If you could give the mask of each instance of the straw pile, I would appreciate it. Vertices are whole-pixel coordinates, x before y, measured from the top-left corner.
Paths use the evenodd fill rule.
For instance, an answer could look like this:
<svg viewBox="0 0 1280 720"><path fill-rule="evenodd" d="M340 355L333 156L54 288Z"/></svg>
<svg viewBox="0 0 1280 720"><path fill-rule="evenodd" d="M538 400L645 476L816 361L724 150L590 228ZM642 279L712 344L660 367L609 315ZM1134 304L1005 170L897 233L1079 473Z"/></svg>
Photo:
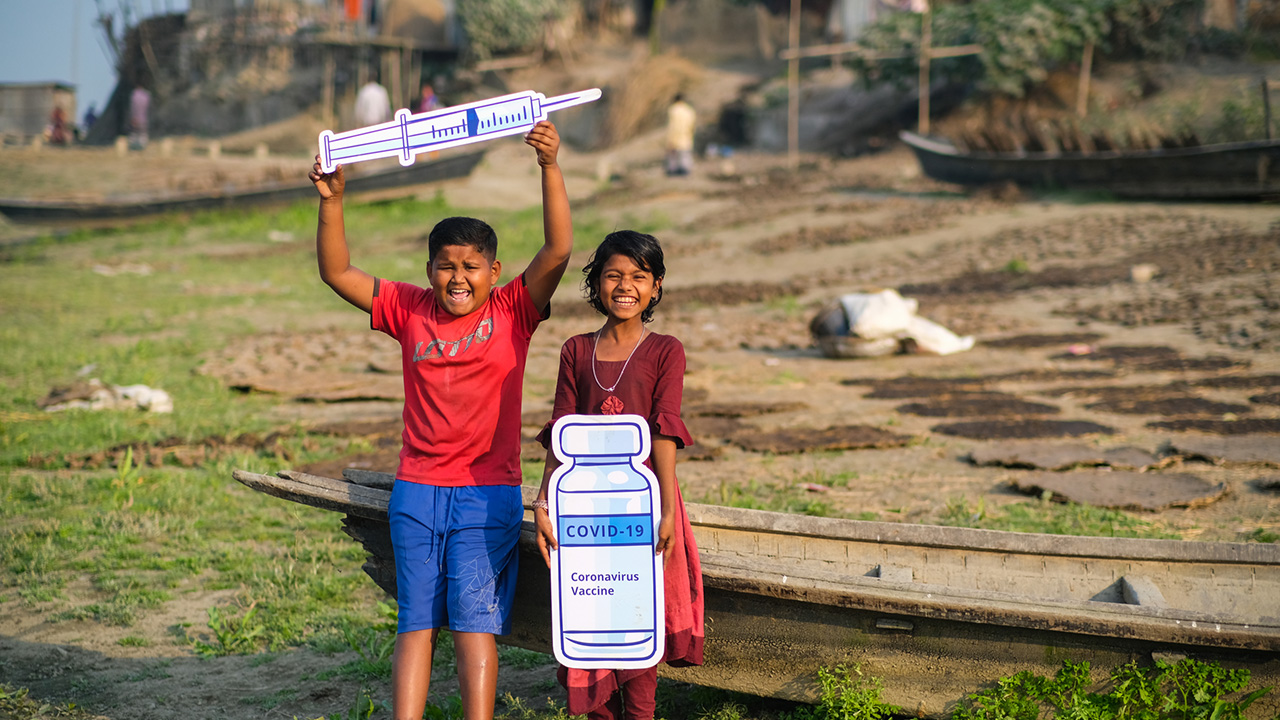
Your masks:
<svg viewBox="0 0 1280 720"><path fill-rule="evenodd" d="M609 146L630 140L642 132L665 123L665 110L679 93L688 94L701 77L700 67L672 53L648 58L634 67L611 100L604 135L604 142Z"/></svg>

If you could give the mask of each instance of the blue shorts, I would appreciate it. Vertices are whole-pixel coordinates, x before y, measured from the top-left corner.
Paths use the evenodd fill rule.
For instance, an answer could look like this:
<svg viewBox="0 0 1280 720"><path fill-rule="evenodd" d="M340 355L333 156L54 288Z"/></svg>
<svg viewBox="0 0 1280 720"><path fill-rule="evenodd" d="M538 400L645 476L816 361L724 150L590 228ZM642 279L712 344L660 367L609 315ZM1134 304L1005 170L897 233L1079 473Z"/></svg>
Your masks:
<svg viewBox="0 0 1280 720"><path fill-rule="evenodd" d="M439 487L396 479L388 509L396 569L399 633L445 627L458 632L509 634L518 562L517 545L524 513L520 486Z"/></svg>

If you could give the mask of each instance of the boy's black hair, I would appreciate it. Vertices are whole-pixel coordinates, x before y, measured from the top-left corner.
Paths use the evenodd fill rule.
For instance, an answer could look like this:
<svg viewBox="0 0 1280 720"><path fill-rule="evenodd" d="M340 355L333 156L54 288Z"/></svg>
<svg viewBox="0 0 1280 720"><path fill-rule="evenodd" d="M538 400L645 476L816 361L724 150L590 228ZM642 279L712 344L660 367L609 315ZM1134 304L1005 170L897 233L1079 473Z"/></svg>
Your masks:
<svg viewBox="0 0 1280 720"><path fill-rule="evenodd" d="M583 270L584 277L583 290L589 304L601 314L608 315L599 295L599 287L603 266L612 256L620 254L628 257L644 270L652 274L656 282L666 276L663 252L659 241L651 235L629 230L611 232L594 252ZM652 322L653 310L662 298L663 291L660 285L647 307L641 313L642 322Z"/></svg>
<svg viewBox="0 0 1280 720"><path fill-rule="evenodd" d="M478 219L466 217L451 217L439 221L430 232L428 239L429 263L433 262L440 250L446 246L457 245L473 247L491 262L496 259L497 245L497 237L495 231L486 223Z"/></svg>

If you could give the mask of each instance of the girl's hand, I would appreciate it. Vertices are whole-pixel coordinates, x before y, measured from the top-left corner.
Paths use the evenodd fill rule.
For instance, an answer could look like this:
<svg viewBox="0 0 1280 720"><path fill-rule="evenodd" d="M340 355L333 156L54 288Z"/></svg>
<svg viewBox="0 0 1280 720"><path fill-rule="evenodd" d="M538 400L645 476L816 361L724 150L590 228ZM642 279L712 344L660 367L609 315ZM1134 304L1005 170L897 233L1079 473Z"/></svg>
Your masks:
<svg viewBox="0 0 1280 720"><path fill-rule="evenodd" d="M674 546L674 531L675 525L673 513L663 513L658 528L658 535L655 548L655 554L663 554L664 558L664 568L670 559L670 552Z"/></svg>
<svg viewBox="0 0 1280 720"><path fill-rule="evenodd" d="M549 121L538 122L525 136L525 142L536 150L538 163L542 168L556 167L560 140L555 126Z"/></svg>
<svg viewBox="0 0 1280 720"><path fill-rule="evenodd" d="M533 512L536 526L536 542L546 564L550 569L550 551L556 550L558 547L553 528L550 522L548 511L541 508L535 508Z"/></svg>
<svg viewBox="0 0 1280 720"><path fill-rule="evenodd" d="M320 156L316 155L313 167L308 177L315 185L322 199L341 199L345 186L345 180L342 166L338 165L333 173L323 173L320 161Z"/></svg>

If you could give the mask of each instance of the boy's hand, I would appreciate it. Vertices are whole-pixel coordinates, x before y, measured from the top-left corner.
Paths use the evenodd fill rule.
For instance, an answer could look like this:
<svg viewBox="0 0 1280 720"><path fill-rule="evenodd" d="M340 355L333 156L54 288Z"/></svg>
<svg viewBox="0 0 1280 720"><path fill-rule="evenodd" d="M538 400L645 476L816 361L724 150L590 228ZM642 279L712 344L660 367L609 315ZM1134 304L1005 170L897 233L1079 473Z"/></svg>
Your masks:
<svg viewBox="0 0 1280 720"><path fill-rule="evenodd" d="M323 173L320 161L320 156L316 155L313 167L308 177L315 185L322 199L341 199L345 186L345 180L342 166L338 165L333 173Z"/></svg>
<svg viewBox="0 0 1280 720"><path fill-rule="evenodd" d="M555 126L549 121L538 122L525 136L525 142L536 150L538 163L542 168L556 167L560 140Z"/></svg>

